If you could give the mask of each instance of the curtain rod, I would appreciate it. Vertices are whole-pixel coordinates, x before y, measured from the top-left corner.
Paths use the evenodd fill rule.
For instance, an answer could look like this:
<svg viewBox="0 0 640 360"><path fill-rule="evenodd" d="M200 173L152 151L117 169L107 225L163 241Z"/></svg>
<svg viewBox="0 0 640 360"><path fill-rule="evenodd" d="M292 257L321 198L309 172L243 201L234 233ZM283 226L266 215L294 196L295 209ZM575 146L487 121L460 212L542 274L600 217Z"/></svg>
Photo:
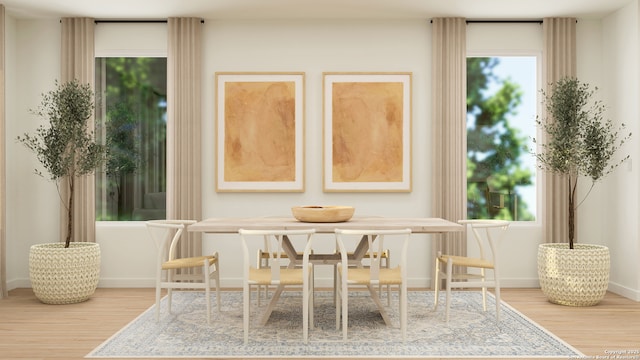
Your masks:
<svg viewBox="0 0 640 360"><path fill-rule="evenodd" d="M109 19L103 20L98 19L94 21L96 24L103 23L166 23L169 21L165 19L158 19L138 20L128 20L126 19L122 20L113 20ZM201 20L201 23L204 23L204 20Z"/></svg>
<svg viewBox="0 0 640 360"><path fill-rule="evenodd" d="M535 23L542 24L544 20L540 19L510 20L475 20L471 19L469 20L465 20L466 24L473 23ZM431 23L433 23L433 20L430 20Z"/></svg>
<svg viewBox="0 0 640 360"><path fill-rule="evenodd" d="M544 20L538 19L534 20L466 20L466 24L473 23L535 23L542 24Z"/></svg>

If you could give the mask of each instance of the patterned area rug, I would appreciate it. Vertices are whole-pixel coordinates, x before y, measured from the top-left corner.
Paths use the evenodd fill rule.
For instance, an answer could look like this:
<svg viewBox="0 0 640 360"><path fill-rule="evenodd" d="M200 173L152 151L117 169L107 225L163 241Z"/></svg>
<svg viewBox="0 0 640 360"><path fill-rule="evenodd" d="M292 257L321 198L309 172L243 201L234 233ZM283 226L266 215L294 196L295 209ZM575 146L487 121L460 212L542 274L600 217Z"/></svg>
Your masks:
<svg viewBox="0 0 640 360"><path fill-rule="evenodd" d="M316 292L315 311L315 328L310 330L310 341L305 345L302 340L301 298L299 291L284 292L266 326L257 325L260 315L267 302L264 298L259 309L253 301L249 345L243 345L242 310L242 291L222 292L222 311L216 312L213 298L212 324L207 326L204 296L196 292L174 292L172 315L167 312L166 297L162 301L161 321L155 322L155 310L153 306L86 356L90 358L133 357L160 358L167 357L214 358L362 357L390 358L462 358L466 357L505 358L576 358L584 355L580 352L535 323L505 303L501 303L501 321L496 323L494 296L488 296L487 312L482 312L481 293L463 291L453 293L449 325L444 321L444 298L436 311L432 311L434 293L422 291L409 292L407 341L403 344L400 333L397 297L392 298L392 305L388 310L394 325L388 328L365 292L350 292L348 342L342 342L341 331L335 331L335 312L331 292Z"/></svg>

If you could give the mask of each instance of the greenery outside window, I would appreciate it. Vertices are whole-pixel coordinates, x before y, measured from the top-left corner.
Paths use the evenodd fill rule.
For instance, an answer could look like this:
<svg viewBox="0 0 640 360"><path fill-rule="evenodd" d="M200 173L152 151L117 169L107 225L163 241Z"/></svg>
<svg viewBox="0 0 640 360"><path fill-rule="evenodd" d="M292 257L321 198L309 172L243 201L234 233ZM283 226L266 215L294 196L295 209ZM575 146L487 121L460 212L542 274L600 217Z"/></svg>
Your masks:
<svg viewBox="0 0 640 360"><path fill-rule="evenodd" d="M535 125L537 105L537 56L502 56L500 57L467 57L467 218L503 219L513 221L536 221L536 174L535 159L530 153L535 132Z"/></svg>
<svg viewBox="0 0 640 360"><path fill-rule="evenodd" d="M100 130L96 135L106 143L111 154L111 159L101 171L96 172L96 221L137 221L166 218L166 92L167 84L166 57L98 57L96 61L96 121Z"/></svg>

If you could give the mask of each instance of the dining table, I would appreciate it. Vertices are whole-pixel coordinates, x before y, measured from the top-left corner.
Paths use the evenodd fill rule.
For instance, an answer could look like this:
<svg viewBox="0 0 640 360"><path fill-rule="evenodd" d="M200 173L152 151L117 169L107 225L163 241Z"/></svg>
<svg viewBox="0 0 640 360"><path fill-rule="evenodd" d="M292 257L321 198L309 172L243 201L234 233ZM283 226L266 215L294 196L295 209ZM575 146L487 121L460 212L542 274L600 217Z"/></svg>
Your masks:
<svg viewBox="0 0 640 360"><path fill-rule="evenodd" d="M258 217L223 217L209 218L195 223L186 229L190 232L197 232L215 234L235 234L241 229L283 230L306 229L315 229L315 233L334 234L336 229L358 229L371 230L410 229L412 233L429 234L460 232L464 230L463 225L440 218L420 217L357 216L343 222L302 222L291 216L262 216ZM325 253L319 253L315 252L309 255L309 261L315 264L335 264L341 261L339 252ZM296 250L292 243L285 238L283 242L283 249L291 261L289 266L293 267L302 262L302 254ZM353 252L349 254L349 263L359 263L366 255L368 244L364 237L356 246ZM270 303L262 317L262 324L266 324L273 308L285 286L280 285L275 291ZM375 290L369 287L370 292L386 324L390 325L391 321L389 316L379 300Z"/></svg>

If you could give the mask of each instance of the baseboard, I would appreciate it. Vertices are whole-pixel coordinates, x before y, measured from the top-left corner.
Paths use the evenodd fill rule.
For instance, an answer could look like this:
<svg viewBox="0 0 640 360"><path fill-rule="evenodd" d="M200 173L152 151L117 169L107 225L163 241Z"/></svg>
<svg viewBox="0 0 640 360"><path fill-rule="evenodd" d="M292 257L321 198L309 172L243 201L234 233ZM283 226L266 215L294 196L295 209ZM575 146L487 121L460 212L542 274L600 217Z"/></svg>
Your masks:
<svg viewBox="0 0 640 360"><path fill-rule="evenodd" d="M31 288L31 283L29 279L15 279L7 281L7 290L11 290L19 288Z"/></svg>
<svg viewBox="0 0 640 360"><path fill-rule="evenodd" d="M608 286L608 291L617 294L626 298L628 298L637 302L640 302L640 290L634 290L616 283L610 282Z"/></svg>
<svg viewBox="0 0 640 360"><path fill-rule="evenodd" d="M98 283L98 287L103 288L151 288L155 287L155 278L101 278Z"/></svg>

